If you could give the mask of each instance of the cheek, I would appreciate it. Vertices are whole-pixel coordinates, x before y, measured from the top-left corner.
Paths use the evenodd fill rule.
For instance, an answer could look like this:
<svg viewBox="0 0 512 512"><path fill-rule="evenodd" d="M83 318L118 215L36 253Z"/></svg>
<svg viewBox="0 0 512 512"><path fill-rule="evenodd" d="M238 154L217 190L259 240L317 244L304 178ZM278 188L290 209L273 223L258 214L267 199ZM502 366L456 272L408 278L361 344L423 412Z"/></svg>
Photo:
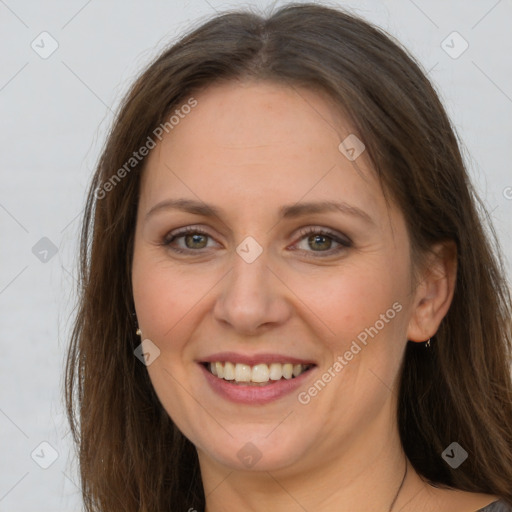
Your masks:
<svg viewBox="0 0 512 512"><path fill-rule="evenodd" d="M134 299L138 321L145 337L161 342L166 338L180 339L175 333L186 324L186 317L201 300L208 288L208 284L203 282L199 283L191 272L179 271L162 258L156 258L147 251L139 254L135 253L132 273L133 291Z"/></svg>
<svg viewBox="0 0 512 512"><path fill-rule="evenodd" d="M390 280L389 273L385 275L376 268L368 267L337 269L322 276L309 276L301 275L293 287L295 293L318 317L323 323L328 335L345 339L347 335L351 335L375 323L379 318L380 314L384 314L401 295L398 280Z"/></svg>
<svg viewBox="0 0 512 512"><path fill-rule="evenodd" d="M190 427L186 419L193 415L193 405L188 394L183 391L183 383L187 381L188 369L183 363L186 342L190 337L190 313L204 294L204 287L198 287L195 280L171 267L169 263L148 250L135 253L132 270L133 293L137 318L144 339L150 339L161 352L147 368L153 387L160 401L173 420L182 431L188 431Z"/></svg>
<svg viewBox="0 0 512 512"><path fill-rule="evenodd" d="M401 358L406 327L406 306L403 302L407 288L407 282L402 272L380 260L378 264L352 265L343 269L337 268L329 276L303 277L297 279L293 288L299 297L314 315L309 315L319 327L324 345L328 352L325 363L328 368L339 356L343 356L343 379L339 379L332 389L338 386L349 387L353 396L358 396L361 376L371 379L366 385L375 385L379 390L380 382L374 375L379 375L382 381L391 383L398 368Z"/></svg>

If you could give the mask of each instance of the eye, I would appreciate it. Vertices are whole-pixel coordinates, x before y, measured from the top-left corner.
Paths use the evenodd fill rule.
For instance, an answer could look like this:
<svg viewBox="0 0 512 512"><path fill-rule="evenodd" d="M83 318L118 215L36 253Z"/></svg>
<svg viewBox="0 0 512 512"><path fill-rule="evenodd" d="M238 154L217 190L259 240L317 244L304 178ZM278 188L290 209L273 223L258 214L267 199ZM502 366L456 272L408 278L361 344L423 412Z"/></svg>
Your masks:
<svg viewBox="0 0 512 512"><path fill-rule="evenodd" d="M313 257L321 257L334 255L352 246L351 240L345 236L341 236L336 233L324 228L308 227L300 230L299 232L302 237L300 241L296 246L301 250L308 252L319 253L323 254L313 255ZM332 248L333 243L338 245L338 247ZM299 247L302 242L303 247Z"/></svg>
<svg viewBox="0 0 512 512"><path fill-rule="evenodd" d="M211 238L209 234L202 230L193 226L189 226L185 228L169 234L164 237L161 245L167 246L172 250L178 253L184 253L198 249L203 249L207 247L207 239ZM174 241L182 239L186 247L176 247L171 245Z"/></svg>
<svg viewBox="0 0 512 512"><path fill-rule="evenodd" d="M340 235L324 228L310 227L303 228L299 231L301 238L299 243L294 246L307 253L323 253L314 255L309 254L308 257L320 257L331 256L343 251L352 246L352 243L348 237ZM191 226L172 232L165 236L160 244L177 253L198 252L203 249L208 248L208 239L212 237L206 232L199 228ZM177 241L182 239L184 245L179 246L173 245ZM332 249L333 244L337 244L339 246ZM298 246L303 243L303 247Z"/></svg>

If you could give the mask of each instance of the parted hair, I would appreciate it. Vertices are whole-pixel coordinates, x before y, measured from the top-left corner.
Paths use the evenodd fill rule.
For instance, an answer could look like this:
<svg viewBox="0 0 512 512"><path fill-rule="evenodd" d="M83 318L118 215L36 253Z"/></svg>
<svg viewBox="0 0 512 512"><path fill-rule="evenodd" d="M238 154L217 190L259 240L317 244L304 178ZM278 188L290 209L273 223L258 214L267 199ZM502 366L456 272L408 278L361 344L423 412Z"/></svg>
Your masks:
<svg viewBox="0 0 512 512"><path fill-rule="evenodd" d="M77 454L83 499L86 512L151 512L204 510L205 499L195 447L174 424L156 396L145 366L133 355L141 340L136 334L131 272L140 181L146 157L105 193L105 185L171 114L196 92L222 80L260 80L326 92L347 115L358 138L364 142L368 157L384 191L399 208L405 219L415 266L419 267L435 243L453 240L457 249L457 274L453 300L428 350L408 341L400 371L397 418L402 445L416 471L434 485L498 495L512 505L512 353L511 298L500 247L487 210L470 182L459 139L427 74L406 49L380 28L341 8L312 4L287 4L267 15L247 10L225 12L203 22L164 50L140 73L121 103L101 153L88 192L80 237L78 298L65 369L65 402ZM468 458L455 470L441 458L441 452L455 440L468 452Z"/></svg>

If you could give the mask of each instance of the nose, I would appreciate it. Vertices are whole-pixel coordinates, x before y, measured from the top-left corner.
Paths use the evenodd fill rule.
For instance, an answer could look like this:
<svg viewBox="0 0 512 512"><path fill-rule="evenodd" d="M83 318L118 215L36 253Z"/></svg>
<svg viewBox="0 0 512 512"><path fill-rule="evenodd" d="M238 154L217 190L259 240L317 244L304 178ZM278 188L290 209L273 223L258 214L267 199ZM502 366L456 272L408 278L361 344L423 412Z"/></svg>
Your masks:
<svg viewBox="0 0 512 512"><path fill-rule="evenodd" d="M222 281L222 285L214 307L214 317L220 322L245 335L256 335L267 329L276 327L285 323L290 317L292 313L292 305L289 299L290 291L279 277L277 272L269 267L264 251L252 264L245 261L235 253L232 271L228 273Z"/></svg>

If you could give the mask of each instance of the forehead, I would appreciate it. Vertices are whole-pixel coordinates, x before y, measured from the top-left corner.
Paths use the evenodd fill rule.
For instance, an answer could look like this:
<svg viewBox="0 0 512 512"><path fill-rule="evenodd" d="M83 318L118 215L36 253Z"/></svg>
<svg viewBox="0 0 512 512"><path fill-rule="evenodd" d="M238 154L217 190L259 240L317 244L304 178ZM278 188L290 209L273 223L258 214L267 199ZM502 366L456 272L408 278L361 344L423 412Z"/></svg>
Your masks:
<svg viewBox="0 0 512 512"><path fill-rule="evenodd" d="M357 200L357 206L376 216L383 200L381 189L364 151L354 161L347 157L347 147L359 141L342 115L341 110L329 96L318 91L266 82L238 82L234 81L211 86L194 95L197 105L179 120L150 154L146 163L142 183L142 201L153 204L169 197L187 197L227 206L232 205L234 211L263 209L305 199Z"/></svg>

